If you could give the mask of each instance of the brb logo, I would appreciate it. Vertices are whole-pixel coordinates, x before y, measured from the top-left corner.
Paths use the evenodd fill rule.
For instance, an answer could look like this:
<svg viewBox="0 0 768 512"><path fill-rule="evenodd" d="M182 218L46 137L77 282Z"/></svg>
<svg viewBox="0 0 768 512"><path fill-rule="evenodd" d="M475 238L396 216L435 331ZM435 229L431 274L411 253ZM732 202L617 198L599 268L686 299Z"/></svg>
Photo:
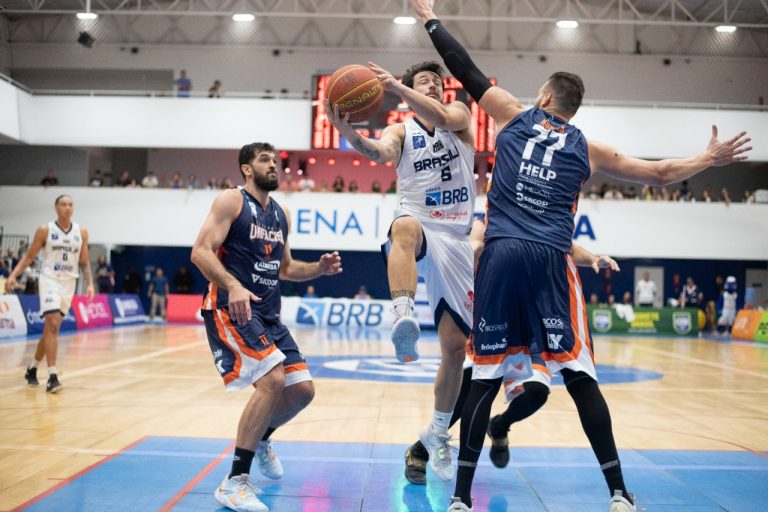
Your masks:
<svg viewBox="0 0 768 512"><path fill-rule="evenodd" d="M451 205L466 202L469 200L469 192L467 186L449 190L428 190L426 194L425 205L429 207L433 207Z"/></svg>
<svg viewBox="0 0 768 512"><path fill-rule="evenodd" d="M304 325L327 326L331 327L340 326L364 326L368 327L379 326L382 322L384 306L374 302L352 301L303 300L299 303L296 319L296 323Z"/></svg>

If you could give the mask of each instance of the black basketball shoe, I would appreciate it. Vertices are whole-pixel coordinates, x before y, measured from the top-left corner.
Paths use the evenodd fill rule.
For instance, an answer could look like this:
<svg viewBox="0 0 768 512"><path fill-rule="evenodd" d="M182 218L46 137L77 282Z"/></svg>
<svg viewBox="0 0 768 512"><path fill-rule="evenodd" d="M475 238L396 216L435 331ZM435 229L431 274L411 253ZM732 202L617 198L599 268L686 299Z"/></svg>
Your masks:
<svg viewBox="0 0 768 512"><path fill-rule="evenodd" d="M491 460L494 466L498 468L503 468L507 466L509 462L510 456L508 445L508 430L499 424L500 420L498 415L490 419L487 434L492 441L492 445L489 454Z"/></svg>
<svg viewBox="0 0 768 512"><path fill-rule="evenodd" d="M36 373L38 368L27 367L25 374L25 378L29 386L38 386L39 384Z"/></svg>
<svg viewBox="0 0 768 512"><path fill-rule="evenodd" d="M46 388L46 392L54 394L57 393L63 389L62 385L59 381L56 374L51 374L48 379Z"/></svg>
<svg viewBox="0 0 768 512"><path fill-rule="evenodd" d="M405 453L405 476L408 481L413 484L420 485L426 484L426 466L428 462L429 456L427 451L420 441L417 441L407 449Z"/></svg>

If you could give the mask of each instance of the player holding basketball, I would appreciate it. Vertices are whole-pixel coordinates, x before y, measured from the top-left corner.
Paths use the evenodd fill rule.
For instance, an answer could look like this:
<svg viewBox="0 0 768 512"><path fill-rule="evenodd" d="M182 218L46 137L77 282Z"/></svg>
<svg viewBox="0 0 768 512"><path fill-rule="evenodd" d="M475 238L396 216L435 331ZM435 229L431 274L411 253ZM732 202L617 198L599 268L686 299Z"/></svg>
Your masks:
<svg viewBox="0 0 768 512"><path fill-rule="evenodd" d="M45 320L43 332L38 343L33 360L27 368L25 378L30 386L38 386L37 368L45 356L47 363L49 376L46 388L47 393L57 393L64 388L58 379L56 367L58 336L62 321L70 308L81 267L87 283L87 296L89 301L93 299L94 291L88 251L88 231L72 221L73 209L73 199L68 195L61 195L54 200L57 219L37 228L29 249L5 282L5 293L12 293L16 280L35 259L39 251L43 248L44 254L39 283L39 290L41 313Z"/></svg>
<svg viewBox="0 0 768 512"><path fill-rule="evenodd" d="M216 368L222 377L228 392L253 386L254 391L240 418L232 469L215 492L216 499L224 506L237 511L265 511L269 509L257 498L258 491L248 479L252 462L256 456L260 471L270 479L279 479L284 471L269 443L269 437L275 429L287 422L307 406L314 396L314 388L307 365L290 333L279 319L281 300L279 279L302 281L342 272L339 253L325 253L315 264L292 259L287 237L290 230L290 215L268 194L278 188L277 161L274 148L268 143L253 143L242 147L239 156L240 171L245 181L244 187L226 190L216 198L193 247L192 260L210 281L204 300L202 313Z"/></svg>
<svg viewBox="0 0 768 512"><path fill-rule="evenodd" d="M684 180L709 167L745 159L747 139L744 132L724 142L718 141L716 127L705 153L686 159L651 161L630 158L603 144L589 143L576 127L568 123L580 106L584 91L580 77L569 73L556 73L541 87L532 109L525 110L515 96L493 84L475 65L464 48L446 30L431 11L435 0L410 0L448 69L497 124L496 162L488 197L486 242L476 275L473 335L474 359L473 379L462 416L459 464L456 487L449 511L471 511L471 485L488 423L492 401L503 380L509 397L531 374L534 365L551 372L560 371L578 410L581 422L599 461L612 496L610 506L612 512L636 510L625 487L613 435L609 410L598 387L580 282L570 250L579 190L594 171L623 180L655 185Z"/></svg>
<svg viewBox="0 0 768 512"><path fill-rule="evenodd" d="M383 246L395 316L392 338L398 359L404 362L419 359L415 344L419 335L418 322L412 317L418 273L425 278L428 296L441 346L441 360L434 386L435 408L431 424L422 430L419 437L429 456L430 467L440 479L449 480L453 475L450 452L448 428L461 384L466 342L471 330L473 255L468 236L472 223L476 188L474 176L474 137L468 108L460 102L443 104L443 69L437 62L424 62L408 68L400 83L387 71L372 63L368 66L379 78L385 90L393 92L408 104L416 116L405 122L388 126L378 141L360 136L351 125L327 104L327 111L334 125L360 154L378 163L391 162L396 164L400 202L396 217L390 228L388 243Z"/></svg>

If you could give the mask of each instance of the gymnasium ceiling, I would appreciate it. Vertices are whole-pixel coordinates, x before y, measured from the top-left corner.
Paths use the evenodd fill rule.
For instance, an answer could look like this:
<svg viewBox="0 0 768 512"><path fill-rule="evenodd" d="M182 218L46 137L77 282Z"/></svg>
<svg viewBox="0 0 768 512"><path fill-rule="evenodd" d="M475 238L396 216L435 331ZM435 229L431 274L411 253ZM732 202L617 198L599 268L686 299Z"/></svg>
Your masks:
<svg viewBox="0 0 768 512"><path fill-rule="evenodd" d="M404 0L91 0L91 10L100 16L95 20L78 20L74 14L85 10L87 0L0 0L0 42L7 44L72 44L79 31L88 30L98 45L143 46L246 46L279 49L299 48L341 50L348 48L370 48L379 51L401 51L429 47L429 41L419 25L395 25L393 17L410 14ZM530 53L563 52L571 53L676 55L768 58L768 0L442 0L435 9L438 15L467 47L476 51ZM559 19L576 19L581 25L575 29L558 29L553 25ZM236 22L230 17L235 13L253 13L257 18L251 23ZM717 33L713 27L722 24L735 25L735 33Z"/></svg>

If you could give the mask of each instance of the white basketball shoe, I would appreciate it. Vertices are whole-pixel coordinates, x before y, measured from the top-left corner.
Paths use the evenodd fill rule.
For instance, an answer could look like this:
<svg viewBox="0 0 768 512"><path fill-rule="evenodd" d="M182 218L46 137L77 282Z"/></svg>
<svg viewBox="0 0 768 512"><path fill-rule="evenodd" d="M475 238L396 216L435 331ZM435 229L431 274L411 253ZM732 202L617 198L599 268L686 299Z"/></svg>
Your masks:
<svg viewBox="0 0 768 512"><path fill-rule="evenodd" d="M609 512L637 512L636 504L633 504L623 497L622 492L618 490L615 490L609 506ZM632 496L632 497L634 501L634 496Z"/></svg>
<svg viewBox="0 0 768 512"><path fill-rule="evenodd" d="M268 507L258 499L257 495L262 492L250 482L248 474L243 474L231 478L225 477L221 484L216 490L214 494L217 501L223 506L238 512L268 512Z"/></svg>
<svg viewBox="0 0 768 512"><path fill-rule="evenodd" d="M268 440L260 442L255 453L255 458L257 459L258 467L261 473L268 478L275 480L281 479L284 473L281 462L275 453L271 445L271 441Z"/></svg>

